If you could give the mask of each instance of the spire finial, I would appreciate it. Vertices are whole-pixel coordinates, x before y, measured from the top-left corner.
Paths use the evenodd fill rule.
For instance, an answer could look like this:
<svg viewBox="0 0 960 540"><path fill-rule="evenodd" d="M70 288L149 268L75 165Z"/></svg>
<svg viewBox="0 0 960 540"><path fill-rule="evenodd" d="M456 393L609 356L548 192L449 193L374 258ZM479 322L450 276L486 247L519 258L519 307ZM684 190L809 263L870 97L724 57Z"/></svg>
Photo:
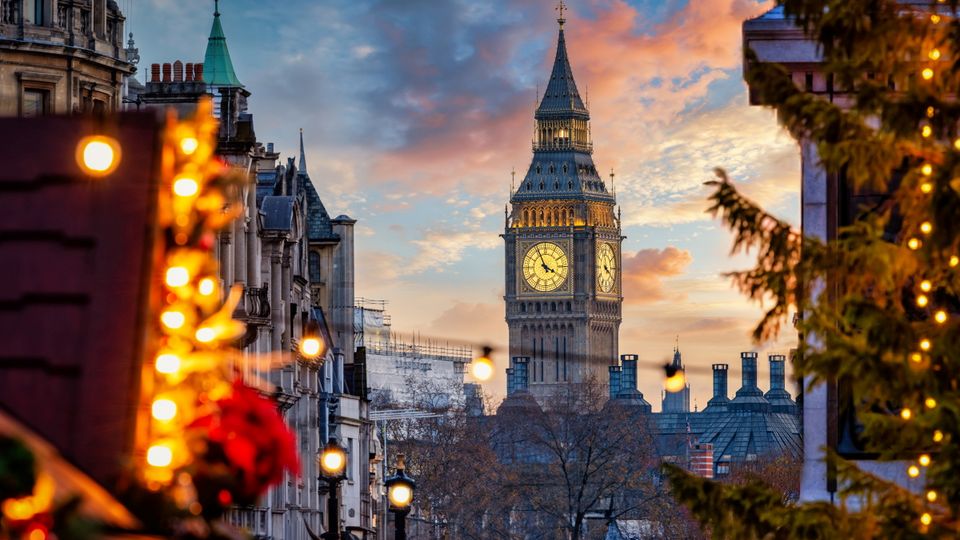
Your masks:
<svg viewBox="0 0 960 540"><path fill-rule="evenodd" d="M559 0L558 6L555 9L559 12L559 16L557 20L561 29L566 21L566 20L563 16L564 10L568 9L566 5L563 0Z"/></svg>
<svg viewBox="0 0 960 540"><path fill-rule="evenodd" d="M511 195L512 195L514 191L515 181L515 173L516 175L515 167L512 167L511 172Z"/></svg>
<svg viewBox="0 0 960 540"><path fill-rule="evenodd" d="M214 0L215 4L215 8L214 15L215 17L219 17L220 16L219 7L219 0Z"/></svg>
<svg viewBox="0 0 960 540"><path fill-rule="evenodd" d="M307 175L305 154L303 138L303 128L299 128L300 142L300 154L299 173L305 176Z"/></svg>

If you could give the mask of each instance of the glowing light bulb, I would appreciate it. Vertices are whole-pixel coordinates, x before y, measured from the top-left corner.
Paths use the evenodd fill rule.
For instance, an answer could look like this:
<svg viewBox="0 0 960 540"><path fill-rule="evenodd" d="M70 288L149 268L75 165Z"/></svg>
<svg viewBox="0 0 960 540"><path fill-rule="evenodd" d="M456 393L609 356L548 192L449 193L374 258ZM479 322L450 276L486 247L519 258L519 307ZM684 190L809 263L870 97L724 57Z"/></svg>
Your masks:
<svg viewBox="0 0 960 540"><path fill-rule="evenodd" d="M944 438L943 432L939 430L935 430L933 436L933 441L936 442L941 442Z"/></svg>
<svg viewBox="0 0 960 540"><path fill-rule="evenodd" d="M187 268L178 266L168 268L166 275L166 282L169 287L181 287L189 283L190 276Z"/></svg>
<svg viewBox="0 0 960 540"><path fill-rule="evenodd" d="M932 60L937 60L941 57L941 53L939 49L933 48L935 49L930 50L928 54L928 57Z"/></svg>
<svg viewBox="0 0 960 540"><path fill-rule="evenodd" d="M186 323L186 317L182 312L170 310L172 311L166 311L161 314L161 322L167 327L171 329L179 329Z"/></svg>
<svg viewBox="0 0 960 540"><path fill-rule="evenodd" d="M948 318L947 313L943 310L938 310L935 314L934 318L936 322L940 324L944 324L947 320Z"/></svg>
<svg viewBox="0 0 960 540"><path fill-rule="evenodd" d="M205 278L199 281L198 287L198 291L200 295L207 296L212 295L216 289L216 285L215 281L211 278Z"/></svg>
<svg viewBox="0 0 960 540"><path fill-rule="evenodd" d="M920 229L922 233L926 234L930 234L932 231L932 224L928 221L924 222L920 225Z"/></svg>
<svg viewBox="0 0 960 540"><path fill-rule="evenodd" d="M675 393L683 390L686 386L685 374L683 370L678 370L672 375L667 377L664 381L664 387L667 392Z"/></svg>
<svg viewBox="0 0 960 540"><path fill-rule="evenodd" d="M216 332L213 328L209 327L203 327L198 329L195 333L195 338L199 341L203 343L208 343L212 341L216 338Z"/></svg>
<svg viewBox="0 0 960 540"><path fill-rule="evenodd" d="M928 490L926 493L926 499L931 503L936 501L938 497L938 495L936 491L932 490Z"/></svg>
<svg viewBox="0 0 960 540"><path fill-rule="evenodd" d="M960 150L960 138L956 138L958 139L955 139L953 144L955 148L955 149Z"/></svg>
<svg viewBox="0 0 960 540"><path fill-rule="evenodd" d="M926 125L922 127L921 133L922 137L926 138L930 137L932 133L932 129L930 126Z"/></svg>
<svg viewBox="0 0 960 540"><path fill-rule="evenodd" d="M925 292L929 292L932 288L932 283L928 280L922 280L920 284L920 289Z"/></svg>
<svg viewBox="0 0 960 540"><path fill-rule="evenodd" d="M919 469L916 465L912 465L908 467L907 471L909 476L913 478L915 478L920 475L920 471Z"/></svg>
<svg viewBox="0 0 960 540"><path fill-rule="evenodd" d="M191 155L196 151L199 146L199 142L196 138L192 137L184 137L180 142L180 148L183 153L187 155Z"/></svg>
<svg viewBox="0 0 960 540"><path fill-rule="evenodd" d="M905 408L901 410L900 414L901 418L905 420L909 420L912 416L912 412L909 408Z"/></svg>
<svg viewBox="0 0 960 540"><path fill-rule="evenodd" d="M483 356L474 360L471 364L471 373L476 380L483 381L489 380L493 373L494 369L492 360L485 356Z"/></svg>
<svg viewBox="0 0 960 540"><path fill-rule="evenodd" d="M932 192L933 188L932 184L928 182L925 182L921 184L920 188L922 193L928 194Z"/></svg>
<svg viewBox="0 0 960 540"><path fill-rule="evenodd" d="M920 239L913 237L915 238L910 238L907 243L907 246L912 250L918 250L922 245L922 241L921 243Z"/></svg>
<svg viewBox="0 0 960 540"><path fill-rule="evenodd" d="M925 163L921 168L921 173L926 176L930 176L932 174L933 170L932 165L928 163Z"/></svg>
<svg viewBox="0 0 960 540"><path fill-rule="evenodd" d="M168 399L158 399L153 402L151 408L152 416L156 419L162 421L168 421L173 419L177 413L177 407L176 403Z"/></svg>
<svg viewBox="0 0 960 540"><path fill-rule="evenodd" d="M156 359L155 368L159 373L170 374L176 373L180 369L181 361L179 357L174 354L167 353L159 355Z"/></svg>
<svg viewBox="0 0 960 540"><path fill-rule="evenodd" d="M918 296L916 300L916 304L920 307L924 307L928 305L929 301L928 296L922 294Z"/></svg>
<svg viewBox="0 0 960 540"><path fill-rule="evenodd" d="M931 463L931 459L929 455L926 454L922 454L918 459L919 464L924 467L928 467Z"/></svg>
<svg viewBox="0 0 960 540"><path fill-rule="evenodd" d="M323 344L320 339L310 336L312 337L305 337L300 343L299 348L301 355L309 359L317 358L321 353L323 349Z"/></svg>
<svg viewBox="0 0 960 540"><path fill-rule="evenodd" d="M76 159L81 169L88 175L98 177L105 176L113 172L119 164L120 158L120 146L116 140L105 136L90 136L82 139L78 144L76 154Z"/></svg>
<svg viewBox="0 0 960 540"><path fill-rule="evenodd" d="M922 339L919 345L922 351L929 351L931 347L931 342L927 339Z"/></svg>
<svg viewBox="0 0 960 540"><path fill-rule="evenodd" d="M925 401L925 406L928 408L932 409L936 407L937 403L935 399L933 398L926 398Z"/></svg>
<svg viewBox="0 0 960 540"><path fill-rule="evenodd" d="M932 118L935 116L935 112L936 112L935 108L931 106L928 106L926 110L926 114L928 118Z"/></svg>
<svg viewBox="0 0 960 540"><path fill-rule="evenodd" d="M931 14L930 19L930 20L933 24L937 24L941 21L941 17L937 14Z"/></svg>
<svg viewBox="0 0 960 540"><path fill-rule="evenodd" d="M147 452L147 463L154 467L167 467L172 463L173 455L172 449L165 444L157 444L150 447Z"/></svg>
<svg viewBox="0 0 960 540"><path fill-rule="evenodd" d="M959 265L960 263L960 257L956 256L951 256L950 261L949 259L949 264L951 267L955 267Z"/></svg>
<svg viewBox="0 0 960 540"><path fill-rule="evenodd" d="M921 74L923 78L923 79L928 80L932 79L934 75L934 70L930 68L926 68L922 70Z"/></svg>
<svg viewBox="0 0 960 540"><path fill-rule="evenodd" d="M921 523L925 526L931 525L932 521L932 517L930 513L925 512L921 515L920 519Z"/></svg>
<svg viewBox="0 0 960 540"><path fill-rule="evenodd" d="M915 352L910 355L910 360L916 363L921 363L923 358L921 354Z"/></svg>
<svg viewBox="0 0 960 540"><path fill-rule="evenodd" d="M188 176L183 176L175 179L173 186L173 190L176 195L183 197L190 197L196 195L199 190L199 185L196 179Z"/></svg>

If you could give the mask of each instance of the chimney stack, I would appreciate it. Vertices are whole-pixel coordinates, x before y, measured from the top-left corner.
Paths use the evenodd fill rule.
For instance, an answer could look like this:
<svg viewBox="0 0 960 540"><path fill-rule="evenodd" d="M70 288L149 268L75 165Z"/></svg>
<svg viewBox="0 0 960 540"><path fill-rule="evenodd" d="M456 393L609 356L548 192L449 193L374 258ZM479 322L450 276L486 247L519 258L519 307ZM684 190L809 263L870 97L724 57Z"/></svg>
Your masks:
<svg viewBox="0 0 960 540"><path fill-rule="evenodd" d="M528 367L529 357L518 356L512 358L513 366L507 370L507 390L508 396L516 392L528 389Z"/></svg>
<svg viewBox="0 0 960 540"><path fill-rule="evenodd" d="M713 374L713 398L725 400L728 399L728 364L712 364Z"/></svg>
<svg viewBox="0 0 960 540"><path fill-rule="evenodd" d="M608 366L609 376L609 397L612 399L616 398L620 390L622 378L622 366Z"/></svg>
<svg viewBox="0 0 960 540"><path fill-rule="evenodd" d="M185 63L185 82L193 82L194 78L194 72L193 63Z"/></svg>
<svg viewBox="0 0 960 540"><path fill-rule="evenodd" d="M183 64L180 60L176 60L173 65L173 82L183 82Z"/></svg>
<svg viewBox="0 0 960 540"><path fill-rule="evenodd" d="M194 65L194 80L198 82L203 82L203 63L198 63Z"/></svg>
<svg viewBox="0 0 960 540"><path fill-rule="evenodd" d="M153 63L151 66L151 78L150 82L155 83L160 82L160 63Z"/></svg>
<svg viewBox="0 0 960 540"><path fill-rule="evenodd" d="M770 366L770 390L785 388L785 361L786 357L784 355L772 354L768 356Z"/></svg>
<svg viewBox="0 0 960 540"><path fill-rule="evenodd" d="M167 83L171 82L171 63L164 63L162 66L162 71L163 75L162 82Z"/></svg>
<svg viewBox="0 0 960 540"><path fill-rule="evenodd" d="M633 394L638 392L637 385L637 371L638 355L630 354L621 355L621 362L622 370L619 388L619 394Z"/></svg>
<svg viewBox="0 0 960 540"><path fill-rule="evenodd" d="M754 352L741 352L742 374L742 387L745 389L757 388L757 363L758 353Z"/></svg>

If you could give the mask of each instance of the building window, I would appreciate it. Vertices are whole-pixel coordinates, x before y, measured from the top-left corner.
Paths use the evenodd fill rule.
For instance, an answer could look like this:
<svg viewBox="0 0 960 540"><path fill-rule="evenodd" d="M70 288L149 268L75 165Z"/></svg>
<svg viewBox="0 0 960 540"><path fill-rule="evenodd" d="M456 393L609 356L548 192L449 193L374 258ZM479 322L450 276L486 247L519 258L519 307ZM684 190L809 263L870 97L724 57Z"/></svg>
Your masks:
<svg viewBox="0 0 960 540"><path fill-rule="evenodd" d="M308 257L309 261L309 281L312 283L321 283L320 255L315 252L310 252Z"/></svg>
<svg viewBox="0 0 960 540"><path fill-rule="evenodd" d="M24 89L21 114L22 117L34 117L46 115L49 111L49 92L45 90L33 89Z"/></svg>
<svg viewBox="0 0 960 540"><path fill-rule="evenodd" d="M24 0L23 3L24 24L43 25L44 23L43 10L43 0Z"/></svg>

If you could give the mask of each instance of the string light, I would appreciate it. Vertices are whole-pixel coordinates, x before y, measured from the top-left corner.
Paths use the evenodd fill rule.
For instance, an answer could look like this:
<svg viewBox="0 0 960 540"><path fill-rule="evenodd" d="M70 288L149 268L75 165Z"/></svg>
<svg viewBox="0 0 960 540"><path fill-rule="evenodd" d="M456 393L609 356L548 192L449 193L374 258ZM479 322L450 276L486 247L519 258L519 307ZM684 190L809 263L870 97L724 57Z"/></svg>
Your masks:
<svg viewBox="0 0 960 540"><path fill-rule="evenodd" d="M920 472L919 468L915 465L912 465L908 467L907 472L910 477L915 478L919 476Z"/></svg>
<svg viewBox="0 0 960 540"><path fill-rule="evenodd" d="M169 287L181 287L189 283L190 276L187 268L178 266L168 268L166 275L166 282Z"/></svg>
<svg viewBox="0 0 960 540"><path fill-rule="evenodd" d="M928 118L933 118L935 115L935 111L934 107L930 106L928 106L926 110L926 114Z"/></svg>
<svg viewBox="0 0 960 540"><path fill-rule="evenodd" d="M928 54L928 57L932 60L937 60L941 57L941 53L939 49L933 48L935 49L930 50Z"/></svg>
<svg viewBox="0 0 960 540"><path fill-rule="evenodd" d="M949 264L951 267L955 267L959 265L960 263L960 257L959 257L955 255L950 257Z"/></svg>
<svg viewBox="0 0 960 540"><path fill-rule="evenodd" d="M922 137L927 138L931 136L932 134L932 128L928 125L924 125L922 128L921 133Z"/></svg>
<svg viewBox="0 0 960 540"><path fill-rule="evenodd" d="M956 138L958 139L955 139L953 144L955 148L955 149L960 150L960 138Z"/></svg>
<svg viewBox="0 0 960 540"><path fill-rule="evenodd" d="M930 409L932 409L936 407L937 403L935 399L929 397L925 399L925 406Z"/></svg>
<svg viewBox="0 0 960 540"><path fill-rule="evenodd" d="M180 148L182 152L186 155L192 155L196 151L199 146L199 142L196 138L192 137L186 137L180 140Z"/></svg>
<svg viewBox="0 0 960 540"><path fill-rule="evenodd" d="M120 146L116 139L100 135L83 138L78 144L76 152L76 159L79 166L86 174L95 177L103 177L113 172L120 163Z"/></svg>
<svg viewBox="0 0 960 540"><path fill-rule="evenodd" d="M930 525L932 522L932 517L929 513L925 512L921 515L920 519L921 523L926 526Z"/></svg>
<svg viewBox="0 0 960 540"><path fill-rule="evenodd" d="M912 411L908 408L903 408L900 413L901 418L905 420L907 420L911 419L912 415Z"/></svg>
<svg viewBox="0 0 960 540"><path fill-rule="evenodd" d="M918 461L920 465L924 467L928 467L931 463L931 459L929 455L925 454L924 454L919 457Z"/></svg>
<svg viewBox="0 0 960 540"><path fill-rule="evenodd" d="M941 17L937 14L931 14L930 19L933 24L937 24L941 21Z"/></svg>
<svg viewBox="0 0 960 540"><path fill-rule="evenodd" d="M931 343L928 338L927 340L926 338L920 341L919 345L922 351L929 351L931 347Z"/></svg>
<svg viewBox="0 0 960 540"><path fill-rule="evenodd" d="M204 296L209 296L213 294L216 289L216 285L215 281L211 278L204 278L199 282L198 287L198 293Z"/></svg>
<svg viewBox="0 0 960 540"><path fill-rule="evenodd" d="M179 329L185 324L186 318L182 312L173 310L169 311L166 311L161 314L161 322L167 327L171 329Z"/></svg>
<svg viewBox="0 0 960 540"><path fill-rule="evenodd" d="M928 280L922 280L920 284L920 289L925 292L927 292L931 291L932 287L932 283Z"/></svg>
<svg viewBox="0 0 960 540"><path fill-rule="evenodd" d="M933 185L932 184L928 182L923 182L920 187L921 191L925 194L927 194L931 193L933 189Z"/></svg>
<svg viewBox="0 0 960 540"><path fill-rule="evenodd" d="M934 73L933 69L929 68L924 68L926 69L923 69L921 74L922 74L923 79L928 80L932 79L934 75Z"/></svg>
<svg viewBox="0 0 960 540"><path fill-rule="evenodd" d="M168 421L173 419L177 413L177 407L176 403L168 399L158 399L153 402L151 408L152 416L156 419L162 421Z"/></svg>
<svg viewBox="0 0 960 540"><path fill-rule="evenodd" d="M147 463L154 467L167 467L172 463L173 455L172 449L168 446L164 444L157 444L150 447L147 452Z"/></svg>
<svg viewBox="0 0 960 540"><path fill-rule="evenodd" d="M932 174L933 170L932 165L928 163L925 163L921 168L921 173L926 176L930 176Z"/></svg>
<svg viewBox="0 0 960 540"><path fill-rule="evenodd" d="M199 190L199 183L193 178L188 176L184 176L176 179L173 184L173 190L175 194L181 197L190 197L196 195Z"/></svg>
<svg viewBox="0 0 960 540"><path fill-rule="evenodd" d="M928 222L923 222L920 226L920 228L921 232L925 234L930 234L932 231L932 227L933 229L931 222L927 221Z"/></svg>
<svg viewBox="0 0 960 540"><path fill-rule="evenodd" d="M915 237L909 239L907 243L908 247L912 250L918 250L922 245L922 244L921 240Z"/></svg>
<svg viewBox="0 0 960 540"><path fill-rule="evenodd" d="M919 353L913 352L910 356L910 360L916 363L921 363L923 359L922 355Z"/></svg>
<svg viewBox="0 0 960 540"><path fill-rule="evenodd" d="M156 359L155 368L159 373L170 374L176 373L180 369L181 361L179 357L174 354L167 353L159 355Z"/></svg>
<svg viewBox="0 0 960 540"><path fill-rule="evenodd" d="M937 492L933 490L928 490L926 493L926 498L929 502L933 503L937 500L938 496Z"/></svg>
<svg viewBox="0 0 960 540"><path fill-rule="evenodd" d="M943 310L938 310L935 314L934 318L936 322L940 324L944 324L947 320L948 317L946 312Z"/></svg>
<svg viewBox="0 0 960 540"><path fill-rule="evenodd" d="M936 442L941 442L944 438L943 432L939 430L935 430L933 436L933 441Z"/></svg>
<svg viewBox="0 0 960 540"><path fill-rule="evenodd" d="M195 333L195 338L199 341L203 343L208 343L213 341L216 337L216 332L214 328L208 327L203 327L198 329Z"/></svg>
<svg viewBox="0 0 960 540"><path fill-rule="evenodd" d="M924 307L928 305L929 300L927 296L922 294L918 296L916 300L916 304L920 307Z"/></svg>

